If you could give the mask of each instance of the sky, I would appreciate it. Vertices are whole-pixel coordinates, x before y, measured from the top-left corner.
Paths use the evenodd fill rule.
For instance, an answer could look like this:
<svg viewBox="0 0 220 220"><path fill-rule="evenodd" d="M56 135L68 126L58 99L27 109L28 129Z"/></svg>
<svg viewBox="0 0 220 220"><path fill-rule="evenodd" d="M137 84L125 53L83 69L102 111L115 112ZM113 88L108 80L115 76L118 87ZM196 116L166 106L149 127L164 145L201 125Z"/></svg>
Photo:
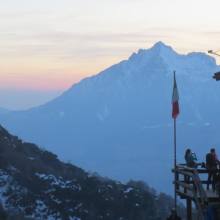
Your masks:
<svg viewBox="0 0 220 220"><path fill-rule="evenodd" d="M15 110L28 108L42 104L57 96L84 77L95 74L112 65L126 59L134 52L141 48L148 48L158 41L162 41L171 46L180 53L186 53L194 51L206 52L211 49L215 51L220 50L220 17L219 12L220 0L170 0L166 1L162 0L39 0L0 0L0 95L0 106L6 108ZM220 63L220 59L216 61Z"/></svg>

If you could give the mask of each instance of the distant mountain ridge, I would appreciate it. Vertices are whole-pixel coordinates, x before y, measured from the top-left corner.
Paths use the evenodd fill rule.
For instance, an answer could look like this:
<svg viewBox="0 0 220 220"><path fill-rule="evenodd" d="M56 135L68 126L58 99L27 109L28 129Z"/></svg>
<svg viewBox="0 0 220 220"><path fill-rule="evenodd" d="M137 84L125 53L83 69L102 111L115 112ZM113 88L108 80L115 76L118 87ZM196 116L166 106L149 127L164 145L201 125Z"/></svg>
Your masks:
<svg viewBox="0 0 220 220"><path fill-rule="evenodd" d="M220 69L213 58L203 53L190 53L186 55L177 54L171 47L159 42L149 49L142 49L131 55L128 59L110 67L96 75L85 79L74 85L59 97L44 105L25 111L2 114L0 118L2 124L12 132L26 140L34 142L58 154L61 159L70 160L88 170L97 171L103 175L124 181L131 178L144 180L158 189L164 191L171 191L171 184L172 151L173 147L172 136L173 132L171 114L171 100L173 77L173 71L176 70L177 80L180 96L180 116L177 123L178 133L178 160L182 161L185 148L190 146L198 155L199 159L203 160L206 153L211 145L219 146L218 133L218 127L220 123L218 116L220 105L220 87L212 78L212 74Z"/></svg>
<svg viewBox="0 0 220 220"><path fill-rule="evenodd" d="M99 220L103 219L108 220L162 220L168 215L173 203L173 199L165 194L157 194L144 183L140 182L131 181L127 184L123 184L97 175L90 174L75 166L69 163L64 163L58 160L56 155L40 148L33 144L24 142L17 137L9 134L4 128L0 126L0 219L3 220L22 220L26 219L41 220ZM180 213L183 214L184 208L180 208Z"/></svg>

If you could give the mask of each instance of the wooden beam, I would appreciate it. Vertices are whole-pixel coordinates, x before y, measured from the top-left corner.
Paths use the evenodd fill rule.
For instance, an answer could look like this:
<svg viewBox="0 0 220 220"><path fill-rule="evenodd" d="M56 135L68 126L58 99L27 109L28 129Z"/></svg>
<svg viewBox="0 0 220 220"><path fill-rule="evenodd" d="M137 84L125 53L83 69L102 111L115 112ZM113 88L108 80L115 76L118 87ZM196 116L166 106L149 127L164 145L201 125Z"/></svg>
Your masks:
<svg viewBox="0 0 220 220"><path fill-rule="evenodd" d="M187 183L180 181L176 181L176 184L183 187L184 188L185 188L192 191L194 190L193 186Z"/></svg>
<svg viewBox="0 0 220 220"><path fill-rule="evenodd" d="M187 193L182 192L184 191L178 190L176 191L179 196L185 199L187 199L188 198L193 200L194 198L192 192L191 194Z"/></svg>
<svg viewBox="0 0 220 220"><path fill-rule="evenodd" d="M195 175L193 173L186 171L182 170L178 170L177 172L183 175L190 176L188 177L193 177Z"/></svg>
<svg viewBox="0 0 220 220"><path fill-rule="evenodd" d="M187 220L192 220L192 200L190 199L186 199L187 213Z"/></svg>

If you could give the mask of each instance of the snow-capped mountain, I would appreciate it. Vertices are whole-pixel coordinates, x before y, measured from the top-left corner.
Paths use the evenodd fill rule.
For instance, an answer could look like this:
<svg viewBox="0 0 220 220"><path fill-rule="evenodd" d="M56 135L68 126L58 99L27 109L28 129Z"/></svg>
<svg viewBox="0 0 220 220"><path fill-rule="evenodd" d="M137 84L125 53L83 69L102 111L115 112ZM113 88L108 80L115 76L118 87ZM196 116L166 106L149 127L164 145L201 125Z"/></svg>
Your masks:
<svg viewBox="0 0 220 220"><path fill-rule="evenodd" d="M212 74L220 69L213 58L203 53L190 53L186 55L179 54L170 47L158 41L151 49L142 49L133 54L129 58L109 68L94 76L87 78L76 84L56 99L42 106L25 111L2 114L0 118L3 125L15 134L21 136L24 140L32 141L56 153L64 160L70 160L88 170L96 171L103 175L121 180L136 179L142 179L159 190L166 191L172 190L170 169L172 165L173 145L172 137L173 131L171 113L171 98L173 82L173 71L176 71L177 81L180 97L180 115L177 122L178 160L183 161L184 148L189 147L198 154L198 159L203 160L205 154L213 144L218 149L220 142L218 138L218 133L220 101L220 85L212 79Z"/></svg>
<svg viewBox="0 0 220 220"><path fill-rule="evenodd" d="M35 145L30 143L24 142L17 137L9 134L4 128L0 126L0 220L10 219L17 220L100 220L142 220L146 219L153 220L157 220L166 218L173 203L173 199L165 194L160 194L156 195L153 190L142 182L131 181L127 184L123 184L100 176L90 174L75 166L69 163L64 163L58 160L56 155L39 148ZM179 212L183 214L184 209L180 207Z"/></svg>

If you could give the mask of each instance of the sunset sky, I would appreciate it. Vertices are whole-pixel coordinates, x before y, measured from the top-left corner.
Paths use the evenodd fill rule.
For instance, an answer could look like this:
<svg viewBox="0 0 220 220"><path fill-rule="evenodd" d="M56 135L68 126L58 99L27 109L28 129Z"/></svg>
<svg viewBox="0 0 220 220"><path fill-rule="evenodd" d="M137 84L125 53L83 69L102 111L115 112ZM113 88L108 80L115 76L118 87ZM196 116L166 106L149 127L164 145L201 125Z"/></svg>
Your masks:
<svg viewBox="0 0 220 220"><path fill-rule="evenodd" d="M83 77L97 73L105 68L126 58L133 52L141 48L150 48L156 41L161 41L172 46L176 50L181 53L185 53L193 51L200 51L205 52L210 49L220 50L220 17L219 12L220 0L171 0L167 1L161 0L39 0L0 0L0 73L0 106L12 109L22 109L41 104L56 96Z"/></svg>

